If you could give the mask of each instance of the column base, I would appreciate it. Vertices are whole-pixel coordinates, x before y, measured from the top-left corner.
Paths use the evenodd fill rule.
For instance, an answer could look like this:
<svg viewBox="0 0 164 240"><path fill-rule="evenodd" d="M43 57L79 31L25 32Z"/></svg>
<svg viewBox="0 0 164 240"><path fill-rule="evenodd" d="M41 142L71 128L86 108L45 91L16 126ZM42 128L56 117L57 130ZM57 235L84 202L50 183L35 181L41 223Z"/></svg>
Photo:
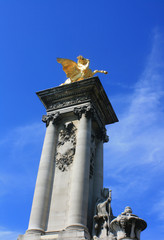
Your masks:
<svg viewBox="0 0 164 240"><path fill-rule="evenodd" d="M87 228L85 226L81 225L74 225L72 226L67 227L69 228L62 230L64 231L56 232L48 232L42 233L38 231L39 232L33 231L35 230L31 231L31 230L26 232L24 235L19 235L17 240L90 240L91 238Z"/></svg>
<svg viewBox="0 0 164 240"><path fill-rule="evenodd" d="M41 235L33 234L25 234L23 235L19 235L17 239L18 240L41 240Z"/></svg>
<svg viewBox="0 0 164 240"><path fill-rule="evenodd" d="M99 238L95 236L94 235L93 240L117 240L116 236L112 235L108 235L110 236L101 237Z"/></svg>
<svg viewBox="0 0 164 240"><path fill-rule="evenodd" d="M38 230L32 229L34 230L27 230L25 234L23 235L19 235L17 240L40 240L41 239L41 235L45 234L44 233L44 231Z"/></svg>
<svg viewBox="0 0 164 240"><path fill-rule="evenodd" d="M57 240L68 240L66 239L71 240L87 240L85 239L89 240L91 239L90 235L87 229L77 228L80 226L70 226L70 227L63 231L59 233Z"/></svg>

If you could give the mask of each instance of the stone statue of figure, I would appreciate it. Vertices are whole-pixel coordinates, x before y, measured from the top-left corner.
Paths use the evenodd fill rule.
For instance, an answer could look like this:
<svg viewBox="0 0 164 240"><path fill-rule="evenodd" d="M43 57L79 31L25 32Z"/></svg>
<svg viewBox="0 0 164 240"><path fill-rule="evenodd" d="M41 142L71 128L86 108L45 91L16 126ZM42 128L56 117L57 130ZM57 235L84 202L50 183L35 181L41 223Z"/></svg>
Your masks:
<svg viewBox="0 0 164 240"><path fill-rule="evenodd" d="M91 77L93 77L96 73L100 72L101 73L107 74L107 71L100 70L96 70L92 72L92 71L89 67L90 60L85 58L82 56L78 56L77 59L78 59L77 63L69 59L61 58L57 58L57 62L62 64L63 70L68 78L65 82L64 84L67 84L78 81Z"/></svg>
<svg viewBox="0 0 164 240"><path fill-rule="evenodd" d="M96 214L94 217L93 235L93 239L102 238L109 236L110 232L110 223L113 219L114 218L111 207L111 190L109 191L108 189L104 189L103 188L102 197L101 199L98 199L96 207Z"/></svg>

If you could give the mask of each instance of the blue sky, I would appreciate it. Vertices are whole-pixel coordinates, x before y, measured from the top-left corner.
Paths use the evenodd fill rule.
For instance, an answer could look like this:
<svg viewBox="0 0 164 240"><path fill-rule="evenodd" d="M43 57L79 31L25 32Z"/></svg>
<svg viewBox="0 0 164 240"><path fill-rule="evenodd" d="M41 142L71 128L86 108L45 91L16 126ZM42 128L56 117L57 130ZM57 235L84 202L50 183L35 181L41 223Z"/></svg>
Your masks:
<svg viewBox="0 0 164 240"><path fill-rule="evenodd" d="M126 206L130 205L135 213L148 222L148 228L141 234L141 239L157 240L163 240L164 228L164 113L164 8L164 0L114 0L85 0L81 1L75 0L45 0L0 0L0 77L1 83L0 94L1 114L0 157L1 161L0 176L0 239L7 240L15 240L18 234L22 234L27 230L36 177L45 131L45 127L41 120L45 110L34 92L57 86L65 81L66 77L61 67L56 61L57 57L69 58L76 61L76 57L80 54L91 60L90 66L92 70L99 69L107 70L109 74L99 76L109 98L120 121L107 127L110 142L104 145L104 186L112 189L113 199L112 204L114 215L120 214Z"/></svg>

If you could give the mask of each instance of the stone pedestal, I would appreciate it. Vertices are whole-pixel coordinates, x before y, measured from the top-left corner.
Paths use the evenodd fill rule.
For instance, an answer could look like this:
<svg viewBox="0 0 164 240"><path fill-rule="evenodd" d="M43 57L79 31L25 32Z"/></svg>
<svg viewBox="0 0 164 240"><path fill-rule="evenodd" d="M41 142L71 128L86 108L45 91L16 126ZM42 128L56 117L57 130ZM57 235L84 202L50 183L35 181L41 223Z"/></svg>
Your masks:
<svg viewBox="0 0 164 240"><path fill-rule="evenodd" d="M42 120L46 123L47 128L38 173L31 213L28 229L25 234L18 237L19 240L49 240L56 239L60 240L64 239L79 240L92 238L93 224L93 219L95 212L96 199L101 198L103 187L103 142L106 142L108 139L106 134L105 125L113 123L118 121L113 109L109 101L98 77L88 79L38 92L36 93L46 109L48 115L44 115Z"/></svg>

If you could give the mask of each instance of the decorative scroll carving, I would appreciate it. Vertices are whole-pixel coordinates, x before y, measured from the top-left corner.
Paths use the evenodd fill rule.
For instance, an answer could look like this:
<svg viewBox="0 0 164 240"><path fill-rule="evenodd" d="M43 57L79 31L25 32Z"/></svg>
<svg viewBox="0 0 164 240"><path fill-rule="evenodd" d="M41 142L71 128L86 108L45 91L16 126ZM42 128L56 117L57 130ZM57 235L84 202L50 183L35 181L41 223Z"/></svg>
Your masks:
<svg viewBox="0 0 164 240"><path fill-rule="evenodd" d="M59 135L57 147L56 162L56 166L62 171L63 171L67 170L69 165L73 162L73 158L75 153L76 139L76 128L72 122L71 123L65 124L63 129L61 131L60 129Z"/></svg>
<svg viewBox="0 0 164 240"><path fill-rule="evenodd" d="M111 189L109 192L109 189L105 188L104 188L102 192L102 198L97 200L96 207L96 214L94 217L93 235L93 239L102 238L104 238L110 235L110 239L113 239L113 234L110 230L110 223L114 217L112 212L111 205Z"/></svg>
<svg viewBox="0 0 164 240"><path fill-rule="evenodd" d="M95 110L92 106L88 105L90 106L84 106L77 108L78 107L74 108L74 114L78 116L78 120L79 119L82 117L82 114L85 114L86 117L89 118L93 116L94 118Z"/></svg>
<svg viewBox="0 0 164 240"><path fill-rule="evenodd" d="M104 142L108 142L109 140L109 136L105 133L107 132L106 128L102 128L101 130L97 132L97 135L96 133L97 138Z"/></svg>
<svg viewBox="0 0 164 240"><path fill-rule="evenodd" d="M111 230L115 231L117 238L117 240L125 239L126 238L131 239L140 240L140 234L147 226L146 222L144 220L133 214L132 215L132 210L130 207L126 207L123 213L116 218L112 220L110 224Z"/></svg>
<svg viewBox="0 0 164 240"><path fill-rule="evenodd" d="M58 112L54 113L56 114L47 115L43 115L42 118L42 120L45 124L46 122L46 128L49 124L51 120L54 125L54 123L58 123L56 122L58 121L60 117L60 113Z"/></svg>

